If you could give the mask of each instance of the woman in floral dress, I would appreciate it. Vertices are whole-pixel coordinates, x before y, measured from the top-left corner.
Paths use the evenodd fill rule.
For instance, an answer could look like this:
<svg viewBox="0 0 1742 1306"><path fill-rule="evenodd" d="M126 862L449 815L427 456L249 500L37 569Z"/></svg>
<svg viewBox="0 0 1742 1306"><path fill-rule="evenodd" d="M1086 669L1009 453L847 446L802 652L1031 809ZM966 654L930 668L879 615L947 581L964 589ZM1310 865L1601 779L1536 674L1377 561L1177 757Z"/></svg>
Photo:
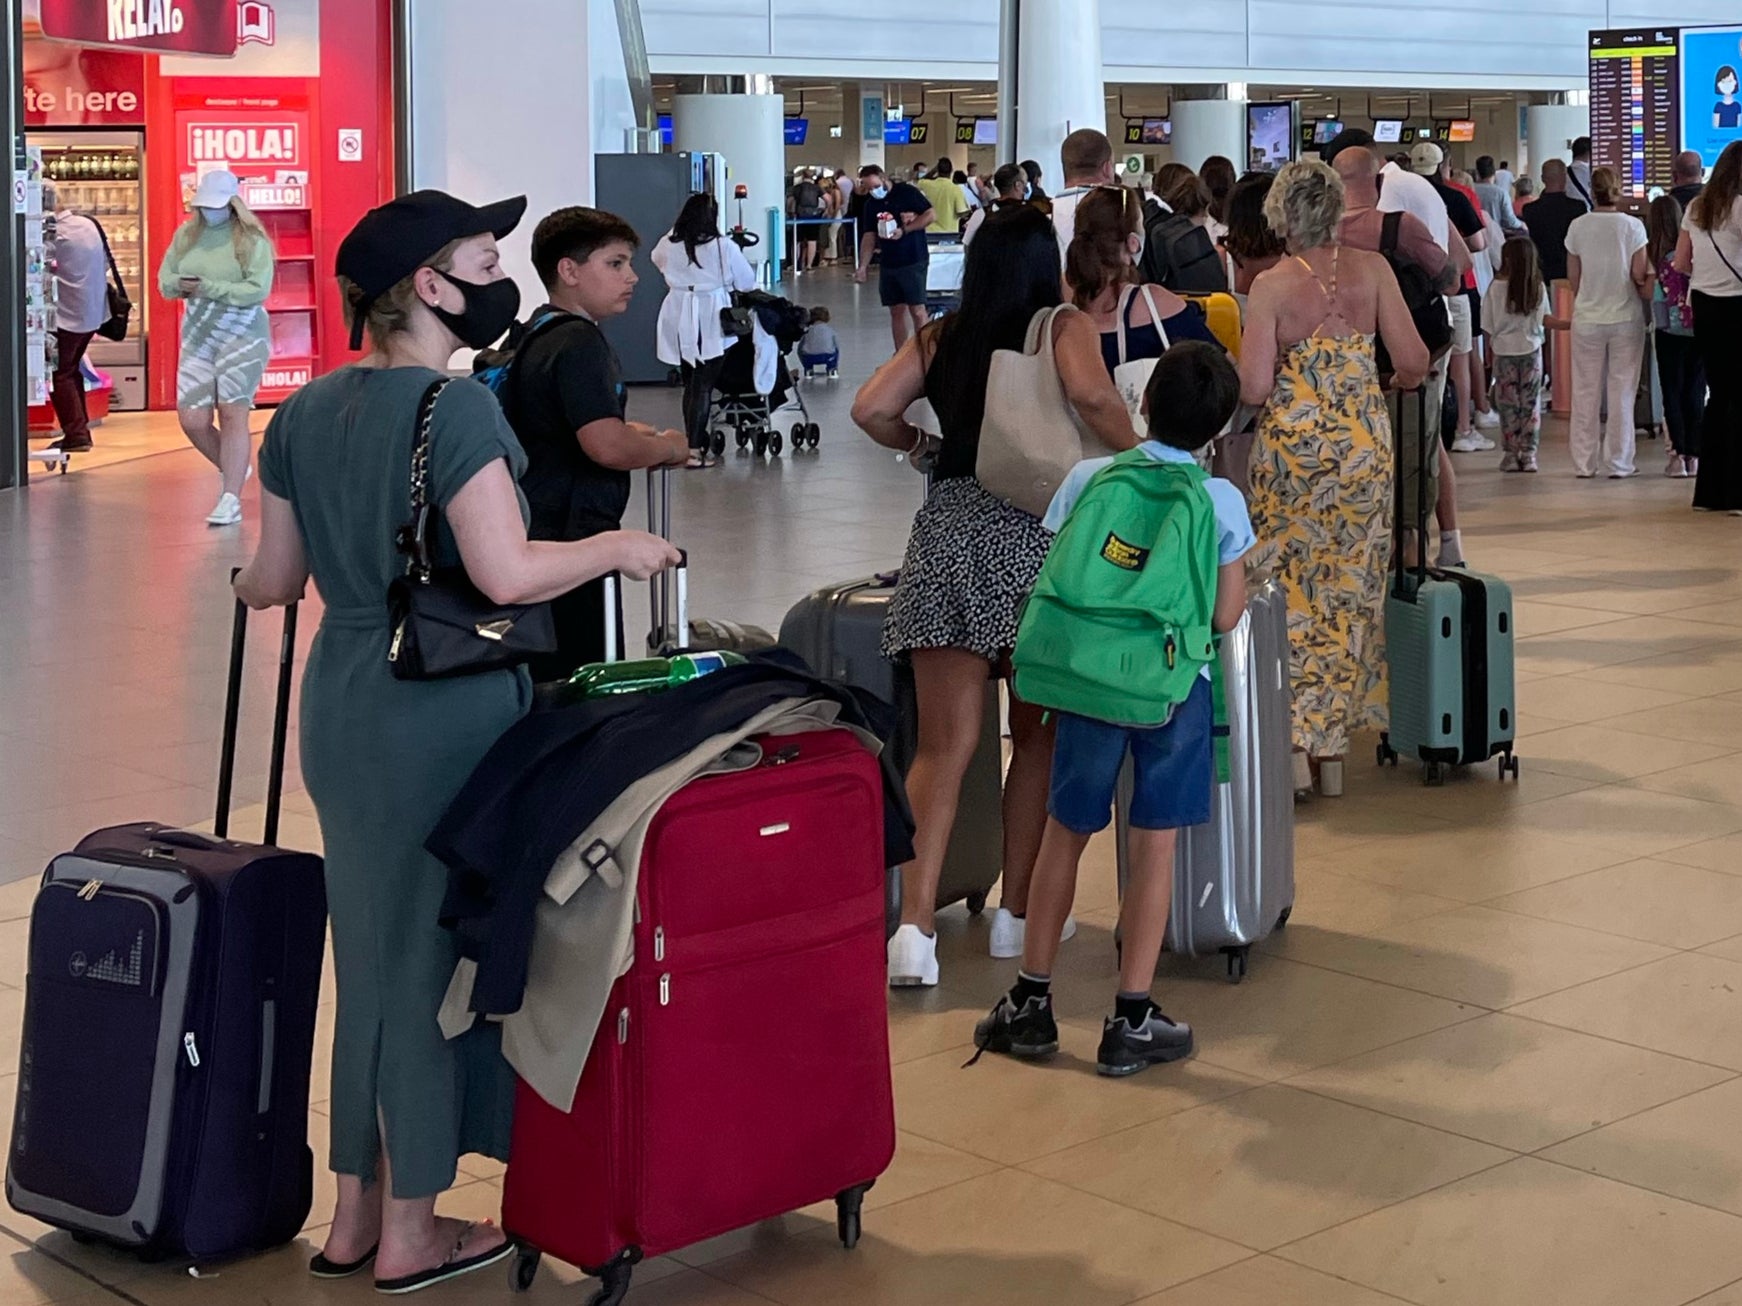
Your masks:
<svg viewBox="0 0 1742 1306"><path fill-rule="evenodd" d="M1252 518L1259 542L1248 565L1278 578L1288 593L1297 788L1309 788L1315 777L1327 797L1342 794L1342 763L1351 730L1385 723L1385 669L1381 614L1393 538L1394 463L1390 420L1375 361L1375 334L1384 338L1400 389L1418 386L1430 362L1390 267L1380 255L1338 246L1336 236L1344 205L1342 181L1321 162L1285 165L1265 202L1265 219L1286 243L1289 255L1255 280L1249 300L1240 363L1243 401L1263 405L1251 472Z"/></svg>

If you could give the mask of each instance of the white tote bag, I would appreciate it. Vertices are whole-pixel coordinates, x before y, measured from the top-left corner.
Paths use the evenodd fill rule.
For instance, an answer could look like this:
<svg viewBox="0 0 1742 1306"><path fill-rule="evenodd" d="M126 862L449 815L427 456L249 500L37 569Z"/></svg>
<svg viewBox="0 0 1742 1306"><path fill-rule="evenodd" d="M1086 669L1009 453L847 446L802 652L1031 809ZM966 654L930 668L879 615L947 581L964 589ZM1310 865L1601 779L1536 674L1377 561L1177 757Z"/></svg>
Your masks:
<svg viewBox="0 0 1742 1306"><path fill-rule="evenodd" d="M1148 285L1127 288L1116 309L1118 363L1113 372L1113 381L1126 405L1136 432L1140 438L1148 438L1148 421L1142 414L1142 401L1158 358L1127 360L1127 312L1131 299L1140 294L1144 298L1164 353L1171 345Z"/></svg>
<svg viewBox="0 0 1742 1306"><path fill-rule="evenodd" d="M1054 358L1053 325L1058 313L1076 311L1070 304L1037 312L1030 325L1022 353L1001 349L993 353L988 378L986 403L976 461L976 479L994 496L1037 517L1043 516L1060 484L1080 460L1114 454L1081 423L1065 395Z"/></svg>

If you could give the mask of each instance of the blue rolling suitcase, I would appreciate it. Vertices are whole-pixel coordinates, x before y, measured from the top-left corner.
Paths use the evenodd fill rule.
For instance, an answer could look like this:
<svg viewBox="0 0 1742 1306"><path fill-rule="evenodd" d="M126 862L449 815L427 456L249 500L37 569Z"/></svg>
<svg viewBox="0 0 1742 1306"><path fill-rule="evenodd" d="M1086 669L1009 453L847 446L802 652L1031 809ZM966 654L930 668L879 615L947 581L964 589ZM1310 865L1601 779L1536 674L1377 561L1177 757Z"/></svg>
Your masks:
<svg viewBox="0 0 1742 1306"><path fill-rule="evenodd" d="M12 1207L49 1224L147 1256L217 1260L289 1242L307 1221L312 1199L313 1160L307 1139L309 1080L325 938L325 892L321 858L275 847L294 646L295 608L286 612L264 845L225 839L240 695L246 612L237 606L215 838L147 822L101 829L49 863L32 910L25 1015L5 1194Z"/></svg>
<svg viewBox="0 0 1742 1306"><path fill-rule="evenodd" d="M1403 548L1397 548L1395 575L1384 609L1390 697L1390 727L1378 746L1379 762L1395 764L1403 756L1420 759L1426 783L1441 784L1451 766L1480 764L1498 756L1501 777L1518 776L1513 607L1511 588L1499 579L1460 568L1431 568L1426 565L1428 508L1425 476L1418 477L1418 501L1413 518L1405 518L1402 497L1403 458L1397 458L1399 492L1398 521L1414 521L1420 556L1414 569L1407 566ZM1417 429L1422 434L1422 466L1428 461L1425 390L1414 391L1421 408ZM1402 393L1392 429L1402 431Z"/></svg>

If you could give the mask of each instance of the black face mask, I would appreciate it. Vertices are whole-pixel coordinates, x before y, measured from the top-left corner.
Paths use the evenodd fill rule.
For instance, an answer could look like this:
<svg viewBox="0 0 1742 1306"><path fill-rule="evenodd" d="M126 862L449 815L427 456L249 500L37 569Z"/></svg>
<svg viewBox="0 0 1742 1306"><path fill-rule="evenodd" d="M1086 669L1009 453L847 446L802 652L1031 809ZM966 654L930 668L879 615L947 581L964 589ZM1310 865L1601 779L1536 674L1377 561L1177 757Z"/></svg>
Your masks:
<svg viewBox="0 0 1742 1306"><path fill-rule="evenodd" d="M482 284L459 280L438 269L433 269L445 280L460 290L465 301L465 311L455 314L436 306L430 306L432 313L457 336L464 346L474 349L485 349L500 338L515 321L520 305L520 291L511 278Z"/></svg>

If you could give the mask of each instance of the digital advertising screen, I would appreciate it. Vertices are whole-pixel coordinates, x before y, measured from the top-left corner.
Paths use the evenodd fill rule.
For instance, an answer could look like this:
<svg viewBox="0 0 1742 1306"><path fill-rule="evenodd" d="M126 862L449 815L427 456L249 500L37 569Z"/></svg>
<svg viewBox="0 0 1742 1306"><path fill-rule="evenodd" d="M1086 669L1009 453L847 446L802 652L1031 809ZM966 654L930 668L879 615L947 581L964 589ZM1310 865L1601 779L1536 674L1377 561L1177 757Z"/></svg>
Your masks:
<svg viewBox="0 0 1742 1306"><path fill-rule="evenodd" d="M1249 166L1255 170L1274 171L1291 160L1293 153L1293 104L1285 101L1252 103L1248 105L1248 128Z"/></svg>
<svg viewBox="0 0 1742 1306"><path fill-rule="evenodd" d="M1375 142L1381 144L1396 144L1402 142L1402 134L1404 123L1400 120L1377 120L1374 124L1373 134Z"/></svg>
<svg viewBox="0 0 1742 1306"><path fill-rule="evenodd" d="M905 118L886 120L884 127L884 140L886 145L906 145L910 143L911 131L911 119Z"/></svg>
<svg viewBox="0 0 1742 1306"><path fill-rule="evenodd" d="M1163 118L1148 118L1143 121L1141 144L1150 145L1167 145L1171 143L1171 120Z"/></svg>
<svg viewBox="0 0 1742 1306"><path fill-rule="evenodd" d="M1679 149L1679 31L1674 28L1592 31L1588 49L1590 120L1594 167L1609 167L1621 180L1624 192L1642 198L1654 188L1670 187L1672 162Z"/></svg>
<svg viewBox="0 0 1742 1306"><path fill-rule="evenodd" d="M975 120L973 127L972 144L986 146L996 146L998 142L998 121L996 117L982 117Z"/></svg>
<svg viewBox="0 0 1742 1306"><path fill-rule="evenodd" d="M1336 119L1320 119L1315 125L1314 138L1314 145L1325 146L1343 130L1343 123Z"/></svg>
<svg viewBox="0 0 1742 1306"><path fill-rule="evenodd" d="M800 117L786 117L784 123L785 145L790 146L805 146L808 134L808 119Z"/></svg>
<svg viewBox="0 0 1742 1306"><path fill-rule="evenodd" d="M1454 143L1465 143L1474 141L1476 124L1473 120L1452 120L1447 125L1447 141Z"/></svg>
<svg viewBox="0 0 1742 1306"><path fill-rule="evenodd" d="M657 121L661 144L667 147L673 146L674 141L674 135L673 116L667 112L658 115Z"/></svg>
<svg viewBox="0 0 1742 1306"><path fill-rule="evenodd" d="M1680 29L1682 149L1698 152L1708 170L1727 146L1742 137L1742 26Z"/></svg>

